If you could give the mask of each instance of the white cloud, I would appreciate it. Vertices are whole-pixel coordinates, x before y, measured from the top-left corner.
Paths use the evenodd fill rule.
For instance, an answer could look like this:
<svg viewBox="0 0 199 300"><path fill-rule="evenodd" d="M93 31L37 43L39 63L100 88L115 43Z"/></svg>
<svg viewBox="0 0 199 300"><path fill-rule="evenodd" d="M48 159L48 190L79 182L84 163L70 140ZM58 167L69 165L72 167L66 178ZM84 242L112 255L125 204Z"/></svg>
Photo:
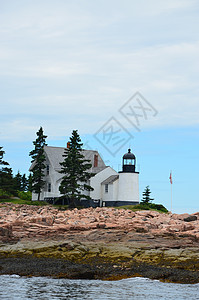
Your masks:
<svg viewBox="0 0 199 300"><path fill-rule="evenodd" d="M152 0L148 1L142 0L143 1L139 1L140 8L143 7L143 14L146 16L153 16L160 15L171 12L178 12L182 10L194 7L196 4L197 6L197 0L189 0L191 1L183 0L172 0L162 1ZM141 9L138 10L141 11Z"/></svg>
<svg viewBox="0 0 199 300"><path fill-rule="evenodd" d="M0 125L4 132L3 138L12 138L13 131L16 139L22 139L43 124L52 135L64 135L67 129L78 127L84 132L93 133L109 118L113 115L120 119L118 110L123 103L138 90L156 107L159 113L156 119L147 122L145 126L182 126L198 124L198 114L199 110L198 91L199 49L197 26L198 22L195 18L195 12L198 8L197 1L176 0L164 2L153 0L149 1L143 0L134 4L131 0L109 2L105 1L93 2L85 0L77 2L61 1L37 1L10 1L1 8L0 35L1 44L0 61L1 116ZM186 18L193 18L195 23L185 22Z"/></svg>

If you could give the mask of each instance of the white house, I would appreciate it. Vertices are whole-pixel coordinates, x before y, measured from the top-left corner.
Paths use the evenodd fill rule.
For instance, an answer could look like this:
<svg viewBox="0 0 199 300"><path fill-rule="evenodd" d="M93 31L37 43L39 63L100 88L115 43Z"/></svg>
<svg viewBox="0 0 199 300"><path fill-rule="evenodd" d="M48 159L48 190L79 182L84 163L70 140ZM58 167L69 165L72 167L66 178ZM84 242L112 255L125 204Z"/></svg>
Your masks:
<svg viewBox="0 0 199 300"><path fill-rule="evenodd" d="M85 158L90 160L92 165L90 172L95 173L95 176L90 179L89 183L95 190L86 193L90 196L92 200L81 199L83 206L118 206L130 204L133 205L139 203L139 172L135 172L136 163L136 159L129 148L128 152L123 157L122 172L117 172L109 166L106 166L98 152L93 150L82 150ZM63 174L59 173L61 169L60 162L63 162L64 147L58 147L44 146L44 152L46 159L45 163L46 165L44 181L45 179L45 185L41 193L40 198L49 202L54 203L61 195L59 191L59 187ZM37 194L32 193L32 201L37 200ZM30 172L34 165L34 161L30 168Z"/></svg>

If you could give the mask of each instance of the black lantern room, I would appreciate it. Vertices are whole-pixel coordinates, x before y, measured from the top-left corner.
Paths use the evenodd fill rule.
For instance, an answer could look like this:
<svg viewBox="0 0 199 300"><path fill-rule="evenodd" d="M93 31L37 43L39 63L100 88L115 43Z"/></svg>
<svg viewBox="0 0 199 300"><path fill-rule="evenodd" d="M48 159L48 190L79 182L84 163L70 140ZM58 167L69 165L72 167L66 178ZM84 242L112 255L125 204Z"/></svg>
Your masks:
<svg viewBox="0 0 199 300"><path fill-rule="evenodd" d="M136 159L135 155L132 152L131 154L131 149L128 149L128 153L124 154L123 158L123 162L122 171L123 172L135 173Z"/></svg>

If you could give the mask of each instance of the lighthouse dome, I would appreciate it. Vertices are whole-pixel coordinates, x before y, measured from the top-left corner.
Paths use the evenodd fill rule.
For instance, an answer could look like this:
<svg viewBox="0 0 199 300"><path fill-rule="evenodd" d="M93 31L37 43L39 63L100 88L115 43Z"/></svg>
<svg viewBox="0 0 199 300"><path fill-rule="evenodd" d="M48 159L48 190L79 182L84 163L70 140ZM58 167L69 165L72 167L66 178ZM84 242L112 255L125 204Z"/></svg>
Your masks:
<svg viewBox="0 0 199 300"><path fill-rule="evenodd" d="M136 158L134 154L132 152L131 154L131 149L128 149L128 153L124 154L123 157L123 172L134 173L135 171L136 162Z"/></svg>
<svg viewBox="0 0 199 300"><path fill-rule="evenodd" d="M132 152L131 154L131 149L128 149L128 153L127 153L123 155L123 159L135 159L135 156Z"/></svg>

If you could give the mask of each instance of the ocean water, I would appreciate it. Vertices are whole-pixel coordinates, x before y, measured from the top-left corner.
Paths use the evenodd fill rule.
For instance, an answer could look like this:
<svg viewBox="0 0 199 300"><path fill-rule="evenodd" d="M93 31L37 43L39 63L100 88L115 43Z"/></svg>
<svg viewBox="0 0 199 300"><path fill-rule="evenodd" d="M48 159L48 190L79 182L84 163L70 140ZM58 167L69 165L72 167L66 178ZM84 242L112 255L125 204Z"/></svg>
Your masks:
<svg viewBox="0 0 199 300"><path fill-rule="evenodd" d="M190 285L188 284L183 284L163 283L156 280L152 280L145 278L137 278L125 279L118 281L85 280L51 279L53 278L39 277L31 277L33 278L20 277L16 275L8 276L10 275L2 275L0 278L0 300L7 300L18 299L22 300L35 299L39 300L70 299L76 299L80 300L89 299L98 300L96 299L126 300L130 299L137 300L147 299L148 300L166 300L170 299L181 300L194 300L199 299L199 284Z"/></svg>

